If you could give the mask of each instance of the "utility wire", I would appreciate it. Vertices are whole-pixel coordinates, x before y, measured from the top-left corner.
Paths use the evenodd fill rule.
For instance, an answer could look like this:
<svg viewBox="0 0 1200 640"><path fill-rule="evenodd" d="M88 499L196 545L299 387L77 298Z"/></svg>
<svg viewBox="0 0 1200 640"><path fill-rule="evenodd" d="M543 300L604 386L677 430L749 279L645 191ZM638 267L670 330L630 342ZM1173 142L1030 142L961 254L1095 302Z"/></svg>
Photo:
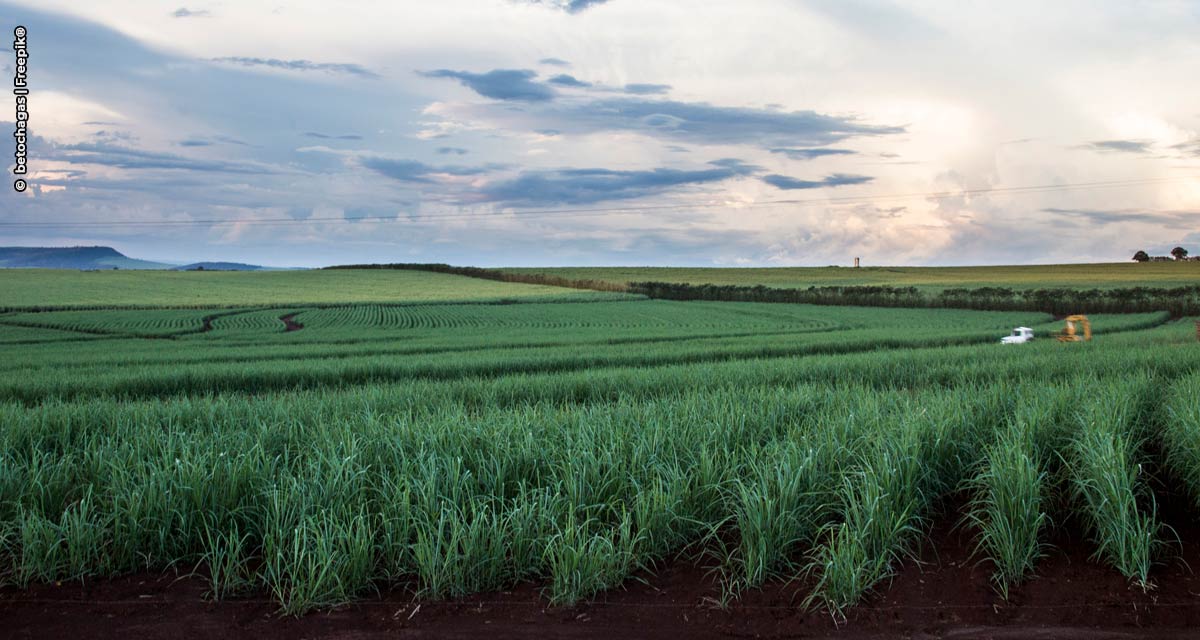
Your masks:
<svg viewBox="0 0 1200 640"><path fill-rule="evenodd" d="M953 191L919 192L873 195L799 199L781 199L742 203L730 202L712 203L627 206L594 208L503 210L483 212L463 212L386 216L379 215L348 218L341 216L322 216L303 218L280 217L272 218L231 218L227 219L90 221L22 221L0 222L0 227L84 227L91 226L114 227L220 225L231 224L256 225L334 223L346 223L373 220L400 220L413 221L481 218L528 218L589 216L607 214L634 214L653 211L719 208L739 209L788 205L801 207L834 204L871 203L890 200L915 199L942 200L961 197L984 195L1009 195L1125 187L1193 180L1200 180L1200 176L1167 177L972 189Z"/></svg>

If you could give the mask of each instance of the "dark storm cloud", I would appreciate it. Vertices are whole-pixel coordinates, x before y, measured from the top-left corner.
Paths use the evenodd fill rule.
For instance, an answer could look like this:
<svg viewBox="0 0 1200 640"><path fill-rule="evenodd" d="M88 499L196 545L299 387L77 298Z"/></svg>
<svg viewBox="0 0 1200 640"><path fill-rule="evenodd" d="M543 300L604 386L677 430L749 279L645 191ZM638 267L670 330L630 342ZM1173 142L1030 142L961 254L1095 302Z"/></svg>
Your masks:
<svg viewBox="0 0 1200 640"><path fill-rule="evenodd" d="M176 18L201 17L207 17L211 16L211 12L207 10L192 10L182 7L172 12L171 15Z"/></svg>
<svg viewBox="0 0 1200 640"><path fill-rule="evenodd" d="M305 132L303 135L307 137L322 139L351 140L361 140L364 138L360 135L352 134L335 135L325 134L318 132Z"/></svg>
<svg viewBox="0 0 1200 640"><path fill-rule="evenodd" d="M454 79L482 96L499 100L509 100L533 102L549 101L555 97L555 92L550 88L533 80L537 76L536 72L526 69L496 69L483 74L445 69L418 73L426 77Z"/></svg>
<svg viewBox="0 0 1200 640"><path fill-rule="evenodd" d="M763 176L762 181L779 189L792 190L798 190L861 184L872 181L872 177L867 176L844 174L832 174L816 181L795 179L791 177L777 174Z"/></svg>
<svg viewBox="0 0 1200 640"><path fill-rule="evenodd" d="M1092 141L1076 148L1085 149L1101 152L1112 152L1142 154L1150 152L1153 142L1148 140L1134 140L1117 139L1111 140Z"/></svg>
<svg viewBox="0 0 1200 640"><path fill-rule="evenodd" d="M513 205L537 206L586 204L604 201L630 199L659 194L683 186L713 183L753 174L758 168L735 159L712 161L709 168L693 170L658 168L650 170L614 170L599 168L526 171L514 178L489 184L483 188L482 195L485 200Z"/></svg>
<svg viewBox="0 0 1200 640"><path fill-rule="evenodd" d="M546 80L548 83L567 87L585 88L593 86L588 82L582 81L568 74L560 74Z"/></svg>
<svg viewBox="0 0 1200 640"><path fill-rule="evenodd" d="M827 115L811 111L797 111L787 112L740 107L723 107L702 103L617 98L577 104L553 104L533 112L541 125L551 125L562 132L581 133L604 131L631 130L655 136L703 144L755 144L768 147L813 147L833 144L854 136L869 136L904 133L905 127L870 125L848 117Z"/></svg>
<svg viewBox="0 0 1200 640"><path fill-rule="evenodd" d="M412 160L399 160L367 156L359 159L359 163L364 167L390 178L404 182L430 184L435 182L433 175L444 174L456 176L467 176L484 174L489 170L479 167L445 166L435 166Z"/></svg>
<svg viewBox="0 0 1200 640"><path fill-rule="evenodd" d="M772 148L769 152L777 154L782 154L793 160L810 160L822 157L842 155L855 155L857 152L848 149L826 148Z"/></svg>
<svg viewBox="0 0 1200 640"><path fill-rule="evenodd" d="M272 58L244 57L225 57L213 58L212 62L227 63L250 67L264 67L295 71L313 71L351 75L366 78L376 79L381 76L360 65L349 63L320 63L302 59L294 60L284 60Z"/></svg>
<svg viewBox="0 0 1200 640"><path fill-rule="evenodd" d="M250 174L268 174L277 172L267 167L244 163L195 159L173 154L147 151L106 143L81 143L68 145L55 145L50 152L50 157L75 164L96 164L127 169L175 169L199 172L208 172Z"/></svg>
<svg viewBox="0 0 1200 640"><path fill-rule="evenodd" d="M663 94L671 89L671 85L663 84L633 83L624 85L623 91L630 94L639 95L652 95Z"/></svg>

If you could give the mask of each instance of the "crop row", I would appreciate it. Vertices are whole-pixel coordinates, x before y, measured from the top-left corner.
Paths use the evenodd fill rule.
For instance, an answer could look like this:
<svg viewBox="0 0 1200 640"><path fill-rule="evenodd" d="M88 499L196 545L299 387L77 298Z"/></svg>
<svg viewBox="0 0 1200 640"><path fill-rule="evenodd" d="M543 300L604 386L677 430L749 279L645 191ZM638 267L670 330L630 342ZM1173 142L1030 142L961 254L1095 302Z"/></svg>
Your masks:
<svg viewBox="0 0 1200 640"><path fill-rule="evenodd" d="M104 367L137 364L270 359L274 357L301 358L342 357L366 355L450 352L470 350L629 344L811 333L831 333L854 329L884 329L901 338L924 332L978 330L981 335L1001 335L1017 324L1038 324L1050 318L1039 314L942 311L827 308L798 305L759 305L647 301L639 302L571 304L529 304L502 306L450 305L420 308L442 315L447 326L463 312L478 320L494 313L494 322L484 331L461 332L454 326L438 329L406 329L401 332L398 327L329 324L331 314L369 313L348 308L301 312L296 318L305 330L284 335L279 317L297 311L287 308L214 314L211 331L167 346L156 341L126 341L119 350L103 344L83 351L49 345L11 351L7 363L13 367L25 364L61 368L86 363ZM89 316L103 331L129 331L130 312L91 312ZM28 314L43 322L65 324L71 313ZM1121 317L1097 319L1097 332L1126 321ZM388 308L387 313L404 314L405 308Z"/></svg>
<svg viewBox="0 0 1200 640"><path fill-rule="evenodd" d="M425 597L445 597L503 588L527 579L543 580L552 602L572 602L623 582L633 572L689 548L713 556L729 598L769 580L810 573L818 579L812 599L840 612L894 572L951 495L968 486L983 494L974 532L1012 522L1033 531L1016 541L1035 545L1031 565L1047 540L1048 506L1060 497L1082 516L1099 557L1143 586L1151 584L1163 537L1143 467L1145 438L1160 439L1174 468L1184 466L1196 447L1165 436L1148 407L1163 405L1194 433L1194 375L1175 383L1150 361L1127 360L1127 380L1006 370L995 385L960 379L957 385L883 391L846 381L696 389L649 397L620 394L598 405L563 405L551 398L513 405L470 406L450 399L398 409L391 393L336 392L257 398L235 396L134 403L103 400L27 407L0 404L0 535L11 581L25 583L194 563L207 564L215 596L263 586L290 612L344 601L390 584L414 582ZM1042 468L1061 459L1066 483L1049 482ZM1010 543L983 546L997 567ZM1009 472L1033 469L1034 492ZM1026 457L1008 465L1003 453L1014 447ZM1030 507L1012 515L1013 503Z"/></svg>
<svg viewBox="0 0 1200 640"><path fill-rule="evenodd" d="M492 377L523 373L562 373L608 367L640 367L753 359L860 353L885 349L942 347L995 341L990 334L925 332L896 337L878 329L839 333L727 338L649 344L596 345L584 351L559 347L439 353L398 357L383 355L361 355L350 358L285 359L190 365L163 364L114 369L98 366L88 367L27 369L24 376L0 380L0 398L37 403L49 398L72 398L93 396L148 397L185 393L207 393L223 391L260 392L303 387L344 386L396 380L443 380L476 377ZM1000 346L987 345L993 353Z"/></svg>
<svg viewBox="0 0 1200 640"><path fill-rule="evenodd" d="M775 327L801 328L834 328L840 326L834 318L822 317L810 307L765 308L761 305L699 305L694 308L644 302L640 303L578 305L572 304L526 304L487 307L459 305L397 306L358 306L305 311L298 318L310 328L349 327L379 327L400 329L480 327L493 328L527 327L542 328L578 328L649 329L653 328L712 329Z"/></svg>
<svg viewBox="0 0 1200 640"><path fill-rule="evenodd" d="M103 335L161 336L200 331L203 326L205 314L198 311L176 310L142 310L138 311L65 311L42 313L16 313L3 315L3 323L7 325L60 330Z"/></svg>
<svg viewBox="0 0 1200 640"><path fill-rule="evenodd" d="M87 362L69 368L49 363L22 365L15 362L1 368L22 372L0 380L0 398L32 403L48 399L111 396L131 398L238 391L260 393L273 390L346 386L408 380L449 380L529 374L564 375L575 371L585 375L600 368L650 367L752 360L789 359L804 355L804 362L829 363L828 368L816 367L823 375L843 378L856 370L851 354L869 354L880 349L930 349L995 342L993 332L977 331L912 333L898 337L881 330L848 331L707 338L645 342L600 343L580 346L530 346L506 349L435 349L423 352L407 346L355 348L349 352L306 352L301 346L272 355L271 351L244 353L210 360L202 342L191 348L175 342L162 346L159 355L192 354L194 360L139 362L136 367ZM965 357L959 367L974 376L994 377L988 367L999 361L1035 363L1058 370L1057 360L1065 362L1086 352L1109 353L1089 348L1095 345L1064 345L1044 340L1015 350L991 344L961 350ZM1186 360L1188 353L1166 348L1162 353L1145 351L1137 358L1158 357L1165 366ZM1192 339L1174 326L1163 328L1164 340ZM1115 341L1123 335L1157 335L1158 330L1105 337ZM899 364L919 359L907 356L893 359ZM864 360L877 367L877 361L865 356Z"/></svg>
<svg viewBox="0 0 1200 640"><path fill-rule="evenodd" d="M283 316L297 313L299 309L275 308L273 309L255 310L224 314L216 317L211 322L211 337L222 338L248 334L255 337L271 333L284 331L285 325L280 318Z"/></svg>

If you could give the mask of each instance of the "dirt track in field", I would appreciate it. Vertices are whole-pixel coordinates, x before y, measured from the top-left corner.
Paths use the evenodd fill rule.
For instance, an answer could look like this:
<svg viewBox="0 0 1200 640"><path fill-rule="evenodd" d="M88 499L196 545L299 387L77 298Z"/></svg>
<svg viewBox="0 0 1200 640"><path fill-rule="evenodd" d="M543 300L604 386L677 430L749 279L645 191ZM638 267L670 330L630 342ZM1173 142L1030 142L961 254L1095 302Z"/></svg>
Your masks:
<svg viewBox="0 0 1200 640"><path fill-rule="evenodd" d="M294 319L297 313L285 314L279 318L285 324L285 332L291 332L300 330L304 328L304 325L295 321Z"/></svg>

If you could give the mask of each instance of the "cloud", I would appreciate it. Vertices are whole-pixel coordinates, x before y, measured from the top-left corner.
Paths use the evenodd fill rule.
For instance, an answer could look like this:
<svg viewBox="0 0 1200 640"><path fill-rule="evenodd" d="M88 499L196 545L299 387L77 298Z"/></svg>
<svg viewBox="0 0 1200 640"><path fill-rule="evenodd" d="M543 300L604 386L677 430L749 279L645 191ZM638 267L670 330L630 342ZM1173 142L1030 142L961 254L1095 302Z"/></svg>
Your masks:
<svg viewBox="0 0 1200 640"><path fill-rule="evenodd" d="M49 154L51 158L75 164L96 164L126 169L157 169L246 174L268 174L277 172L264 166L236 162L203 160L172 154L146 151L105 143L81 143L77 144L54 146Z"/></svg>
<svg viewBox="0 0 1200 640"><path fill-rule="evenodd" d="M366 219L396 219L399 215L399 211L393 208L370 206L361 206L357 207L348 207L343 210L343 218L350 222L354 222Z"/></svg>
<svg viewBox="0 0 1200 640"><path fill-rule="evenodd" d="M180 146L187 147L197 147L212 146L213 142L205 140L195 139L187 139L176 143Z"/></svg>
<svg viewBox="0 0 1200 640"><path fill-rule="evenodd" d="M1182 151L1184 154L1196 157L1200 157L1200 138L1196 138L1179 144L1174 145L1170 148Z"/></svg>
<svg viewBox="0 0 1200 640"><path fill-rule="evenodd" d="M215 141L242 146L249 146L249 144L241 140L227 136L223 135L218 135L213 137Z"/></svg>
<svg viewBox="0 0 1200 640"><path fill-rule="evenodd" d="M570 63L568 61L558 58L552 57L544 58L538 61L540 64L553 66L566 67L570 66Z"/></svg>
<svg viewBox="0 0 1200 640"><path fill-rule="evenodd" d="M593 86L588 82L582 81L568 74L560 74L548 79L547 82L553 84L568 87L585 88Z"/></svg>
<svg viewBox="0 0 1200 640"><path fill-rule="evenodd" d="M1153 141L1147 140L1132 140L1116 139L1114 140L1107 140L1093 141L1075 148L1082 149L1086 149L1101 152L1110 152L1142 154L1151 152Z"/></svg>
<svg viewBox="0 0 1200 640"><path fill-rule="evenodd" d="M136 142L138 138L134 135L126 131L114 130L99 130L91 134L93 138L103 143L124 142Z"/></svg>
<svg viewBox="0 0 1200 640"><path fill-rule="evenodd" d="M899 218L908 211L908 206L898 206L886 208L882 208L872 205L859 205L854 208L855 212L867 215L873 215L879 218L886 218L890 219Z"/></svg>
<svg viewBox="0 0 1200 640"><path fill-rule="evenodd" d="M201 17L211 17L211 12L207 10L192 10L182 7L171 13L171 15L176 18Z"/></svg>
<svg viewBox="0 0 1200 640"><path fill-rule="evenodd" d="M707 163L714 166L723 167L739 171L743 175L760 172L764 169L761 166L750 164L736 158L723 158Z"/></svg>
<svg viewBox="0 0 1200 640"><path fill-rule="evenodd" d="M284 60L272 58L242 57L232 56L213 58L212 62L235 64L248 67L255 67L259 66L292 71L315 71L339 74L344 74L373 79L378 79L379 75L361 65L349 63L320 63L302 59L292 60Z"/></svg>
<svg viewBox="0 0 1200 640"><path fill-rule="evenodd" d="M772 148L769 152L777 154L784 154L789 158L795 160L810 160L826 156L847 155L854 155L858 152L846 149L829 148Z"/></svg>
<svg viewBox="0 0 1200 640"><path fill-rule="evenodd" d="M926 42L942 37L942 31L922 17L888 0L803 0L804 7L821 15L849 31L856 32L871 42L889 42L904 41Z"/></svg>
<svg viewBox="0 0 1200 640"><path fill-rule="evenodd" d="M662 84L633 83L624 85L623 90L627 93L637 95L650 95L663 94L671 89L671 85Z"/></svg>
<svg viewBox="0 0 1200 640"><path fill-rule="evenodd" d="M566 0L565 5L566 10L570 13L576 13L593 6L597 6L608 1L609 0Z"/></svg>
<svg viewBox="0 0 1200 640"><path fill-rule="evenodd" d="M1063 216L1085 219L1089 223L1100 225L1131 222L1146 223L1171 226L1188 225L1193 225L1200 221L1200 212L1178 211L1152 211L1133 209L1116 209L1110 210L1074 208L1042 208L1042 212Z"/></svg>
<svg viewBox="0 0 1200 640"><path fill-rule="evenodd" d="M534 71L525 69L516 70L498 69L481 74L444 69L418 73L423 76L433 78L449 78L454 79L482 96L499 100L509 100L535 102L552 100L556 94L551 88L532 80L538 75Z"/></svg>
<svg viewBox="0 0 1200 640"><path fill-rule="evenodd" d="M571 14L579 13L593 6L597 6L605 3L609 0L525 0L530 4L534 4L547 6L563 10Z"/></svg>
<svg viewBox="0 0 1200 640"><path fill-rule="evenodd" d="M353 134L333 135L325 134L318 132L305 132L303 135L307 137L322 139L354 140L361 140L364 138L360 135Z"/></svg>
<svg viewBox="0 0 1200 640"><path fill-rule="evenodd" d="M470 117L489 118L506 127L528 126L529 118L535 119L537 128L558 130L565 133L584 134L605 131L633 131L656 137L697 144L720 145L752 144L767 147L822 147L856 136L872 136L904 133L905 127L871 125L850 117L826 115L812 111L787 112L739 107L724 107L701 103L625 98L615 98L579 103L565 101L548 104L525 113L496 110L481 104L461 107Z"/></svg>
<svg viewBox="0 0 1200 640"><path fill-rule="evenodd" d="M464 155L469 152L466 148L452 147L440 147L437 149L437 153L443 155L448 155L452 154L457 155Z"/></svg>
<svg viewBox="0 0 1200 640"><path fill-rule="evenodd" d="M427 184L432 184L436 182L433 177L437 175L466 176L485 174L489 169L478 167L446 166L439 167L412 160L401 160L367 156L359 159L359 164L380 174L390 178L404 182Z"/></svg>
<svg viewBox="0 0 1200 640"><path fill-rule="evenodd" d="M793 190L810 189L862 184L869 182L874 178L867 176L835 173L815 181L797 179L787 176L776 174L764 176L761 181L780 189Z"/></svg>
<svg viewBox="0 0 1200 640"><path fill-rule="evenodd" d="M511 179L489 183L480 191L484 200L509 204L531 206L588 204L605 201L631 199L660 194L679 187L712 183L753 174L759 168L735 159L724 159L709 163L710 168L691 170L657 168L649 170L614 170L599 168L526 171Z"/></svg>

